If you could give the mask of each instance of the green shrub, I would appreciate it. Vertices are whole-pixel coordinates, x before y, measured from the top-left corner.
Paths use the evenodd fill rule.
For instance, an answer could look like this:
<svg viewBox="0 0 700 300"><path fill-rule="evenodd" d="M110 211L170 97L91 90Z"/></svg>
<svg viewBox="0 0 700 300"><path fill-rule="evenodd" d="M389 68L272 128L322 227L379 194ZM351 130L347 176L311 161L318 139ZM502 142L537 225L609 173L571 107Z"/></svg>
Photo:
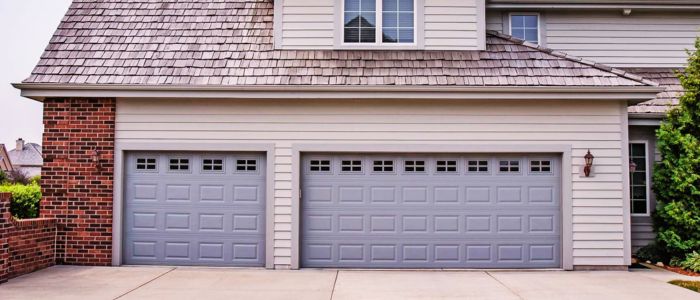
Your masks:
<svg viewBox="0 0 700 300"><path fill-rule="evenodd" d="M685 93L679 99L679 105L675 108L671 109L657 132L658 140L657 146L662 156L662 161L657 164L654 173L654 184L657 197L657 207L654 218L654 226L657 233L657 243L665 247L671 257L684 257L689 253L700 250L700 93L700 38L695 41L696 51L689 52L688 67L678 74Z"/></svg>
<svg viewBox="0 0 700 300"><path fill-rule="evenodd" d="M665 248L656 243L652 243L639 249L635 254L638 259L642 261L651 261L652 263L661 262L667 262L671 259Z"/></svg>
<svg viewBox="0 0 700 300"><path fill-rule="evenodd" d="M12 215L19 219L34 218L38 217L39 209L39 204L41 197L41 190L39 185L35 184L24 185L16 184L10 185L0 185L0 192L12 193L11 209Z"/></svg>
<svg viewBox="0 0 700 300"><path fill-rule="evenodd" d="M32 184L41 185L41 176L39 175L35 176L30 178L30 183Z"/></svg>
<svg viewBox="0 0 700 300"><path fill-rule="evenodd" d="M0 170L0 185L3 184L4 184L9 181L9 177L8 177L7 173L2 170Z"/></svg>
<svg viewBox="0 0 700 300"><path fill-rule="evenodd" d="M688 254L685 259L681 262L679 266L685 269L695 272L700 272L700 253L696 252L695 252Z"/></svg>

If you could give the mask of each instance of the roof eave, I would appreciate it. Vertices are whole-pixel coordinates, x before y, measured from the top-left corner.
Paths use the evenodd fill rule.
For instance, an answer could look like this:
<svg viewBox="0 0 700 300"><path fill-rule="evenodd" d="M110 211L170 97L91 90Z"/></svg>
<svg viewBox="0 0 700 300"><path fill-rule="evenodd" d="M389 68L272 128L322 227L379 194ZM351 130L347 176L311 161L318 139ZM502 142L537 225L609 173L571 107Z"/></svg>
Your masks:
<svg viewBox="0 0 700 300"><path fill-rule="evenodd" d="M54 97L133 98L168 98L195 99L199 98L218 99L430 99L434 100L447 99L474 100L492 99L511 100L626 100L630 105L653 99L664 88L655 86L592 86L570 87L542 86L482 86L474 87L452 86L275 86L204 86L190 85L184 86L168 85L81 85L59 84L15 83L14 87L20 89L22 96L39 101Z"/></svg>
<svg viewBox="0 0 700 300"><path fill-rule="evenodd" d="M489 9L579 9L602 10L633 9L631 10L676 10L689 11L700 10L700 5L669 5L657 4L653 5L641 4L588 4L566 3L557 4L549 3L493 3L485 5Z"/></svg>

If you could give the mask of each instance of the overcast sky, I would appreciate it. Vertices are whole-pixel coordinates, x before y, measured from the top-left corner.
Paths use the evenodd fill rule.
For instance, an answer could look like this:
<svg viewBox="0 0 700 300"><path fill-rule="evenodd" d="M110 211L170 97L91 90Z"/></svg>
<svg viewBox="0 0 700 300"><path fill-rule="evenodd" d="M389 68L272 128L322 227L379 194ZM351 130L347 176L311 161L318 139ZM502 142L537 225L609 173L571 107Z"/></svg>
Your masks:
<svg viewBox="0 0 700 300"><path fill-rule="evenodd" d="M71 0L0 0L0 36L2 43L0 50L0 143L6 143L8 150L13 149L16 138L22 137L27 141L41 143L42 127L42 107L41 103L25 98L20 97L20 91L10 86L11 83L20 82L30 74L55 30L70 4Z"/></svg>

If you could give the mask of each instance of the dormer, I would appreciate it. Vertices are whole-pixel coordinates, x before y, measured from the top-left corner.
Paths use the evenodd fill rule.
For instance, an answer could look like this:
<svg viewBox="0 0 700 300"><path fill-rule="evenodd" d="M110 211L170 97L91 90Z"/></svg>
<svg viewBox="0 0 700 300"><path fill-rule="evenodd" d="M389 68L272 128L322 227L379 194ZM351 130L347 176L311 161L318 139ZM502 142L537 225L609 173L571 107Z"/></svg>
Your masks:
<svg viewBox="0 0 700 300"><path fill-rule="evenodd" d="M276 49L286 49L383 50L485 50L485 0L274 0L274 36Z"/></svg>

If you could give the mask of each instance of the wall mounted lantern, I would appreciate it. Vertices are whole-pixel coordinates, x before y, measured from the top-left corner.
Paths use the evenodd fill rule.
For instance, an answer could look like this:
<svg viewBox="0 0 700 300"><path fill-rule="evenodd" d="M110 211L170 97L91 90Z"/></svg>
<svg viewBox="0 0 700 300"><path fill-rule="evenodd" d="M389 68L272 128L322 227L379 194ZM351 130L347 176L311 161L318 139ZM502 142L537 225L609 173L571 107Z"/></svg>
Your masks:
<svg viewBox="0 0 700 300"><path fill-rule="evenodd" d="M100 156L100 152L96 149L92 151L91 159L94 166L97 170L101 170Z"/></svg>
<svg viewBox="0 0 700 300"><path fill-rule="evenodd" d="M629 171L630 173L634 173L636 171L637 165L632 159L630 159L629 164Z"/></svg>
<svg viewBox="0 0 700 300"><path fill-rule="evenodd" d="M594 156L590 153L590 148L587 153L584 157L585 161L584 174L586 177L589 177L591 172L591 170L593 163Z"/></svg>

